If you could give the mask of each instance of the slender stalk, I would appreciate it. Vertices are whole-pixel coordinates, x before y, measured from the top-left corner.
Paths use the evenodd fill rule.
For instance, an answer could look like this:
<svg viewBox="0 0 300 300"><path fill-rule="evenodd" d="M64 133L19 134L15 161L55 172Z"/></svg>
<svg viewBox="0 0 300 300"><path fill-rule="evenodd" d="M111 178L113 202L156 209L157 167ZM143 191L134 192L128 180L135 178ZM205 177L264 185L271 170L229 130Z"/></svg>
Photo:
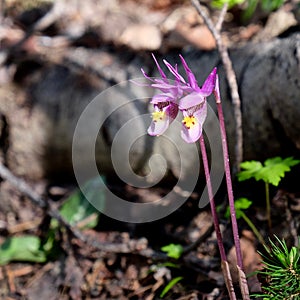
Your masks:
<svg viewBox="0 0 300 300"><path fill-rule="evenodd" d="M223 153L225 174L227 189L231 219L234 242L236 248L237 264L242 271L243 269L243 265L241 249L239 235L237 222L235 209L234 204L234 200L232 184L231 177L229 159L225 126L223 111L221 103L221 98L215 93L216 100L217 104L218 115L219 119L221 135Z"/></svg>
<svg viewBox="0 0 300 300"><path fill-rule="evenodd" d="M258 239L261 244L265 246L266 246L266 244L262 236L253 223L246 215L243 211L240 211L241 216L251 229Z"/></svg>
<svg viewBox="0 0 300 300"><path fill-rule="evenodd" d="M266 200L266 208L268 224L269 229L270 231L272 227L271 212L270 201L269 184L268 182L265 182L265 186Z"/></svg>
<svg viewBox="0 0 300 300"><path fill-rule="evenodd" d="M199 141L202 158L204 169L205 174L208 193L212 216L217 239L218 247L220 252L220 256L222 261L222 268L226 282L226 285L229 293L230 299L235 300L236 298L235 292L232 283L232 281L227 261L227 259L222 239L222 235L220 229L216 208L212 189L210 173L205 144L204 138L202 133Z"/></svg>
<svg viewBox="0 0 300 300"><path fill-rule="evenodd" d="M218 77L216 84L217 88L214 93L216 100L219 120L221 135L223 154L224 165L228 196L230 212L231 216L232 229L237 259L237 269L239 281L239 285L240 287L243 300L250 300L249 291L245 274L243 270L243 264L241 248L240 242L237 222L234 201L233 191L230 171L229 156L228 151L226 134L224 118L218 86Z"/></svg>
<svg viewBox="0 0 300 300"><path fill-rule="evenodd" d="M214 225L220 254L222 260L227 260L225 251L224 246L222 240L222 235L220 229L215 203L212 188L210 175L208 162L205 144L203 134L202 134L199 141L203 163L206 180L206 181L210 203L211 211Z"/></svg>

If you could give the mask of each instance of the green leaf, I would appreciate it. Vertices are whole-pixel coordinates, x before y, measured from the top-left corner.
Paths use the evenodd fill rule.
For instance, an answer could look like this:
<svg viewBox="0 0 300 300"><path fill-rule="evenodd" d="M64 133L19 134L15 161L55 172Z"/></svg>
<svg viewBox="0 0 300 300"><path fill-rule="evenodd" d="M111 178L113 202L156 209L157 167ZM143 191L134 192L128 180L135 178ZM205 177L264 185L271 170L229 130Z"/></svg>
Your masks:
<svg viewBox="0 0 300 300"><path fill-rule="evenodd" d="M228 9L232 8L234 6L242 3L246 1L244 0L213 0L211 3L211 5L213 8L222 9L222 7L226 4L224 3L228 3Z"/></svg>
<svg viewBox="0 0 300 300"><path fill-rule="evenodd" d="M168 256L172 258L178 259L181 255L183 251L183 247L179 244L170 244L161 248L162 251L167 253L167 257Z"/></svg>
<svg viewBox="0 0 300 300"><path fill-rule="evenodd" d="M239 181L242 181L247 180L253 178L255 178L256 174L261 170L262 166L262 165L260 162L256 161L246 161L240 164L240 165L243 170L244 168L244 171L239 172L237 175Z"/></svg>
<svg viewBox="0 0 300 300"><path fill-rule="evenodd" d="M234 204L236 212L236 218L238 219L242 217L242 211L247 209L252 205L252 201L246 198L240 198L236 199ZM229 206L228 206L225 213L225 217L228 218L230 217L230 210Z"/></svg>
<svg viewBox="0 0 300 300"><path fill-rule="evenodd" d="M294 246L293 246L290 251L289 256L289 262L290 266L296 266L299 259L299 249L298 249Z"/></svg>
<svg viewBox="0 0 300 300"><path fill-rule="evenodd" d="M0 247L0 265L4 265L12 261L18 261L37 262L41 263L46 261L47 257L45 251L41 247L41 242L39 238L35 236L19 236L15 237L8 237Z"/></svg>
<svg viewBox="0 0 300 300"><path fill-rule="evenodd" d="M247 7L243 13L242 18L245 21L249 20L253 15L257 7L258 1L259 0L247 0Z"/></svg>
<svg viewBox="0 0 300 300"><path fill-rule="evenodd" d="M264 11L269 12L270 12L277 9L281 6L283 5L284 1L285 0L262 0L261 2L261 6Z"/></svg>
<svg viewBox="0 0 300 300"><path fill-rule="evenodd" d="M183 279L183 277L178 277L174 278L167 284L163 290L160 295L160 298L163 298L170 289L173 289L171 288L177 284L177 283Z"/></svg>
<svg viewBox="0 0 300 300"><path fill-rule="evenodd" d="M272 158L265 161L264 166L258 173L256 176L256 180L262 180L275 186L279 186L278 185L282 178L284 178L286 172L288 172L292 169L289 168L298 164L299 164L300 160L295 160L291 157L289 157L283 160L281 157L274 157L276 158Z"/></svg>
<svg viewBox="0 0 300 300"><path fill-rule="evenodd" d="M283 159L280 157L273 157L275 158L267 159L264 163L264 165L257 161L242 162L241 167L244 170L237 174L238 180L241 181L253 178L258 181L262 180L267 183L277 186L281 180L285 175L285 173L291 171L290 167L294 166L300 163L300 160L294 160L292 156L285 159Z"/></svg>
<svg viewBox="0 0 300 300"><path fill-rule="evenodd" d="M274 236L277 241L273 242L269 238L270 246L265 246L266 252L265 254L261 253L263 260L264 269L256 272L261 275L263 282L267 280L268 284L266 285L262 285L263 295L253 295L256 297L263 297L263 299L277 300L294 299L298 299L300 288L300 271L298 263L300 252L300 248L294 246L289 250L285 240L281 240L276 236Z"/></svg>
<svg viewBox="0 0 300 300"><path fill-rule="evenodd" d="M243 197L241 198L236 199L234 204L236 209L239 210L243 210L247 209L252 205L252 201L251 201L248 199Z"/></svg>
<svg viewBox="0 0 300 300"><path fill-rule="evenodd" d="M99 212L84 196L82 191L78 189L72 194L68 197L59 210L62 217L72 225L75 225L82 221L86 220L86 222L82 228L92 228L96 226L98 222L99 216ZM87 182L83 188L84 193L90 201L96 202L103 206L105 203L105 195L103 179L100 176ZM54 219L52 222L52 228L58 226L57 222Z"/></svg>

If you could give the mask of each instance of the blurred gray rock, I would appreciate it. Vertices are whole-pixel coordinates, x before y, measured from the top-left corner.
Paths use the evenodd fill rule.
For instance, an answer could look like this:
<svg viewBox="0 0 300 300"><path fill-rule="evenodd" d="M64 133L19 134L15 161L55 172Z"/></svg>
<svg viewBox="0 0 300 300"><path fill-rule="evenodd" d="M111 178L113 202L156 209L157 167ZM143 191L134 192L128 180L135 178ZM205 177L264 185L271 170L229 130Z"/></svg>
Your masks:
<svg viewBox="0 0 300 300"><path fill-rule="evenodd" d="M100 50L90 50L78 48L65 52L60 64L46 64L25 78L21 87L9 83L0 87L0 111L7 123L7 147L2 149L5 162L14 173L33 179L56 177L72 173L72 140L79 118L97 95L97 105L91 116L96 122L84 123L80 144L76 150L81 149L78 154L83 170L94 157L87 149L92 137L90 133L97 124L103 123L98 132L95 155L100 171L105 174L115 171L115 162L122 177L135 172L147 177L147 181L155 181L157 177L166 175L164 165L177 177L181 176L188 179L197 166L199 157L193 145L188 145L181 140L179 129L180 121L172 125L163 137L156 138L148 136L146 131L151 121L148 102L154 91L131 84L128 80L141 77L140 67L147 69L152 76L158 75L150 58L127 54L119 55ZM253 44L230 52L237 75L242 103L244 134L244 159L262 159L276 155L294 154L300 147L300 105L300 36L297 34L285 39L277 39L267 43ZM201 84L214 66L218 67L231 156L235 145L233 112L224 71L217 52L202 52L191 50L182 53ZM209 148L219 147L219 133L218 125L212 114L206 123L205 132L210 140ZM178 54L170 53L165 58L171 63L179 62ZM212 98L208 101L214 107ZM153 154L159 154L154 157L149 161ZM183 160L178 159L182 154Z"/></svg>

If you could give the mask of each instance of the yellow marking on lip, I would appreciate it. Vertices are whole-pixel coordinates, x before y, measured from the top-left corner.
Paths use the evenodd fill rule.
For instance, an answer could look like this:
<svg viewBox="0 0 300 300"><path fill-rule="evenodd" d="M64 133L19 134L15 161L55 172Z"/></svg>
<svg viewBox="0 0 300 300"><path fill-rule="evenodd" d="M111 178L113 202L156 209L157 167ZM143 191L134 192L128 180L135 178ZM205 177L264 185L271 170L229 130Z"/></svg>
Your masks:
<svg viewBox="0 0 300 300"><path fill-rule="evenodd" d="M182 122L185 126L188 130L189 129L195 126L197 122L196 118L193 116L187 116L186 118L185 116Z"/></svg>
<svg viewBox="0 0 300 300"><path fill-rule="evenodd" d="M164 116L165 118L165 112L163 111L156 111L152 113L152 117L154 122L160 121L163 120Z"/></svg>

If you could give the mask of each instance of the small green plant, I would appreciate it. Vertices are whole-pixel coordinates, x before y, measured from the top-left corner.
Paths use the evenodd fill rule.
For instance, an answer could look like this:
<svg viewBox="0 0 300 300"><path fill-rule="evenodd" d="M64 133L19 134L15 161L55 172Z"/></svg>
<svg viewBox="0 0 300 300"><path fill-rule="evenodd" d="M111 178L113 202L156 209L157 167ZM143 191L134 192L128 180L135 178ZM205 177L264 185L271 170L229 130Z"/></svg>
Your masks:
<svg viewBox="0 0 300 300"><path fill-rule="evenodd" d="M181 280L184 278L182 276L178 276L173 278L171 276L171 269L178 269L181 267L177 264L175 264L171 262L164 262L166 263L156 264L151 266L150 269L149 274L153 272L156 273L161 271L159 270L167 270L167 272L163 271L164 272L169 275L166 276L168 281L169 281L165 286L161 292L159 296L159 298L164 298L167 293ZM166 246L167 247L170 245ZM176 246L178 245L173 245Z"/></svg>
<svg viewBox="0 0 300 300"><path fill-rule="evenodd" d="M167 253L167 256L172 258L179 259L182 254L183 250L183 249L182 245L178 244L172 244L171 242L171 244L164 246L161 249L162 251Z"/></svg>
<svg viewBox="0 0 300 300"><path fill-rule="evenodd" d="M228 3L228 7L229 9L237 5L242 4L243 4L242 9L244 9L244 12L242 17L245 21L251 18L256 10L259 3L262 10L268 13L278 9L279 8L284 4L284 0L213 0L211 3L212 7L220 9L224 6L225 3Z"/></svg>
<svg viewBox="0 0 300 300"><path fill-rule="evenodd" d="M270 199L269 185L278 186L282 178L284 178L286 172L290 171L292 166L294 166L300 163L300 160L296 160L290 157L283 159L280 157L276 157L265 160L264 164L258 161L248 161L241 163L241 167L243 170L237 174L238 180L242 181L254 178L257 182L261 180L265 182L266 207L269 228L273 227L272 226L271 218Z"/></svg>
<svg viewBox="0 0 300 300"><path fill-rule="evenodd" d="M235 200L236 218L238 219L242 218L248 225L251 229L262 245L265 245L265 242L262 236L256 227L253 223L248 217L244 211L245 210L246 210L252 205L252 201L246 198L239 198ZM228 218L230 217L230 210L228 206L227 209L225 213L225 217Z"/></svg>
<svg viewBox="0 0 300 300"><path fill-rule="evenodd" d="M179 259L183 252L183 246L179 244L175 244L171 243L171 244L164 246L160 249L164 252L166 252L167 256L171 258L178 259ZM172 278L164 288L161 293L159 297L162 298L164 298L167 293L180 281L184 278L181 276L177 276L179 277ZM178 268L178 266L172 263L166 263L162 265L166 267Z"/></svg>
<svg viewBox="0 0 300 300"><path fill-rule="evenodd" d="M11 261L22 261L42 263L47 261L47 252L41 243L41 239L35 236L29 235L27 236L21 236L11 237L7 238L4 242L0 247L0 266L8 263Z"/></svg>
<svg viewBox="0 0 300 300"><path fill-rule="evenodd" d="M228 3L228 7L229 9L235 6L244 2L246 1L244 0L214 0L211 2L211 6L215 8L221 9L226 3Z"/></svg>
<svg viewBox="0 0 300 300"><path fill-rule="evenodd" d="M255 295L261 297L265 300L282 300L289 299L293 300L300 299L300 246L294 246L289 250L285 241L281 241L278 237L275 236L277 244L270 240L270 247L265 246L266 254L262 254L264 269L258 272L266 281L266 286L262 285L263 295Z"/></svg>
<svg viewBox="0 0 300 300"><path fill-rule="evenodd" d="M177 283L183 279L183 277L179 276L174 278L164 287L164 288L160 295L160 298L164 298L164 297Z"/></svg>
<svg viewBox="0 0 300 300"><path fill-rule="evenodd" d="M247 5L243 15L243 19L246 20L250 19L253 15L258 6L259 2L261 8L264 12L269 13L275 10L276 10L282 6L284 2L284 0L247 0Z"/></svg>

